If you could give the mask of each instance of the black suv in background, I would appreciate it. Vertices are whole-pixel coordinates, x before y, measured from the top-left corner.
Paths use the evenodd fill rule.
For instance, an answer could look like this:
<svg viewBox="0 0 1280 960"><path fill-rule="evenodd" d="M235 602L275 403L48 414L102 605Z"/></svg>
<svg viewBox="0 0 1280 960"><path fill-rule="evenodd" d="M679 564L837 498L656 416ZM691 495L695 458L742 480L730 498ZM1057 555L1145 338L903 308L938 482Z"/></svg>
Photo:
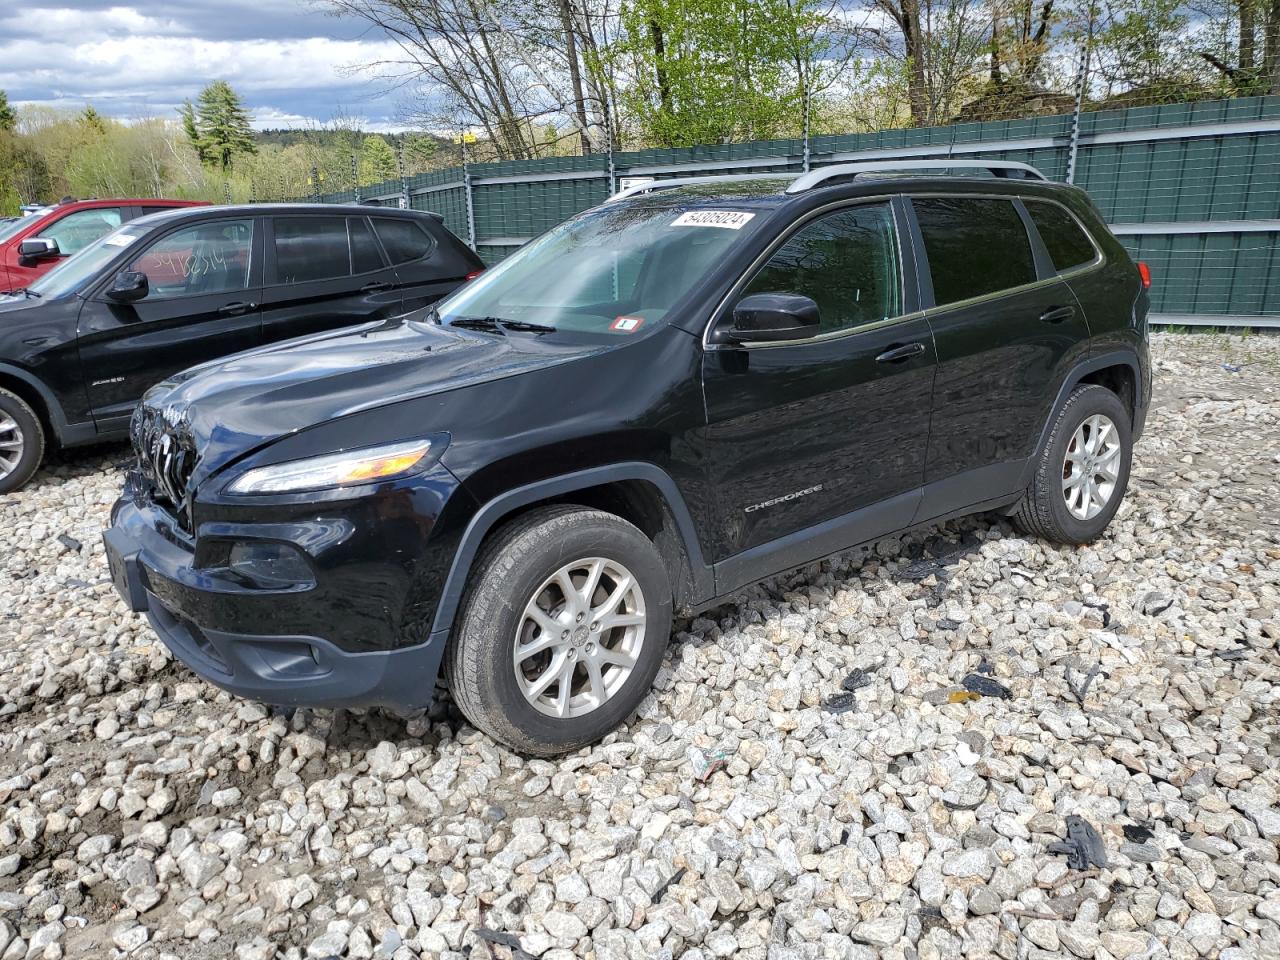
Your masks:
<svg viewBox="0 0 1280 960"><path fill-rule="evenodd" d="M282 704L426 706L442 671L463 714L496 739L532 754L553 754L594 741L625 720L651 687L676 613L706 608L754 581L859 544L967 513L1002 510L1024 531L1069 544L1100 536L1121 503L1152 389L1146 332L1148 274L1133 263L1080 190L1046 182L1024 164L942 164L971 176L924 176L921 163L824 167L809 174L664 181L634 189L553 229L429 311L254 352L184 373L149 391L132 424L137 458L105 539L116 586L182 661L211 682L242 695Z"/></svg>
<svg viewBox="0 0 1280 960"><path fill-rule="evenodd" d="M47 442L68 447L126 435L131 410L148 387L187 367L264 344L414 311L435 301L484 268L480 260L432 214L358 206L310 205L252 205L186 208L137 218L100 238L25 289L0 300L0 494L18 488L37 470Z"/></svg>

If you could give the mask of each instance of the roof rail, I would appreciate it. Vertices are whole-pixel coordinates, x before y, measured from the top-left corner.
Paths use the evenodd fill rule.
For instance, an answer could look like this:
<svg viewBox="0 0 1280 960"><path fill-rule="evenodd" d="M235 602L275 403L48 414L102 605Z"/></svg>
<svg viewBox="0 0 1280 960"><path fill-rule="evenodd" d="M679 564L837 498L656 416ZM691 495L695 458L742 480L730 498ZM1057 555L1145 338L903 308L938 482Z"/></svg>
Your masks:
<svg viewBox="0 0 1280 960"><path fill-rule="evenodd" d="M948 169L984 170L996 177L1015 179L1031 179L1043 181L1048 180L1040 171L1026 163L1010 161L958 160L941 159L937 160L920 160L857 162L825 166L800 175L786 188L786 194L796 194L812 189L829 180L842 177L854 177L865 174Z"/></svg>
<svg viewBox="0 0 1280 960"><path fill-rule="evenodd" d="M698 184L739 182L759 180L792 180L785 190L786 194L797 194L814 188L829 180L841 177L854 177L865 174L954 169L969 170L983 170L997 177L1015 179L1048 180L1041 172L1028 164L1012 161L942 160L912 160L845 163L821 167L806 173L763 173L678 177L654 180L625 188L609 197L606 203L667 189Z"/></svg>
<svg viewBox="0 0 1280 960"><path fill-rule="evenodd" d="M608 198L605 202L612 202L643 194L676 187L709 183L720 183L739 182L766 179L793 179L794 173L745 174L680 177L656 180L631 186L619 191Z"/></svg>

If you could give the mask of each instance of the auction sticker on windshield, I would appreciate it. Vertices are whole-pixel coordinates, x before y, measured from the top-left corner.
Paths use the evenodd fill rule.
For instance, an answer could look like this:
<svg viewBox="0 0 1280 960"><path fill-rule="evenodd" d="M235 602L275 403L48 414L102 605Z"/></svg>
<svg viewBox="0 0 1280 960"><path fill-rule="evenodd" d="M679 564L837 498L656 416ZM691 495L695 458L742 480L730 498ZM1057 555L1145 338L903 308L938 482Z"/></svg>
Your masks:
<svg viewBox="0 0 1280 960"><path fill-rule="evenodd" d="M104 243L112 246L125 247L131 244L136 239L136 236L125 234L119 234L106 239Z"/></svg>
<svg viewBox="0 0 1280 960"><path fill-rule="evenodd" d="M756 215L753 213L722 210L697 210L683 213L673 222L671 226L702 226L738 230L748 223Z"/></svg>

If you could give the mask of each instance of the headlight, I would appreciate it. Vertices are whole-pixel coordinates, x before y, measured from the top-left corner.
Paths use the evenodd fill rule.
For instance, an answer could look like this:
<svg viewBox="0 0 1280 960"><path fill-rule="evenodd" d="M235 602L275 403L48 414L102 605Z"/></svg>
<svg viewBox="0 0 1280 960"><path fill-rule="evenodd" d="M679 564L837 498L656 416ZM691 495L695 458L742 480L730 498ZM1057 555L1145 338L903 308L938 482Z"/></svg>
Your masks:
<svg viewBox="0 0 1280 960"><path fill-rule="evenodd" d="M294 492L339 487L393 478L412 472L430 452L432 445L430 440L414 440L310 458L257 468L249 471L229 485L227 492L235 494L264 494Z"/></svg>

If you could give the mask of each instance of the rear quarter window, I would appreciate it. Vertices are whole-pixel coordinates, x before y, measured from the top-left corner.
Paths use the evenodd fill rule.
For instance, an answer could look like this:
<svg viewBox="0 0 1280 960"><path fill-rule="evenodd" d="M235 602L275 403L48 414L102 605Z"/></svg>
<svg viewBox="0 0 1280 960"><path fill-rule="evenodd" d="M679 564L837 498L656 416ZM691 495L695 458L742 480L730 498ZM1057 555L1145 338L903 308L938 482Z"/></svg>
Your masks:
<svg viewBox="0 0 1280 960"><path fill-rule="evenodd" d="M1065 209L1057 204L1040 201L1024 200L1025 206L1048 252L1056 270L1060 272L1093 262L1097 254L1093 243L1075 218Z"/></svg>
<svg viewBox="0 0 1280 960"><path fill-rule="evenodd" d="M1011 199L930 197L913 199L912 203L920 226L933 284L935 303L940 306L996 293L1036 281L1037 277L1030 240L1022 219Z"/></svg>
<svg viewBox="0 0 1280 960"><path fill-rule="evenodd" d="M431 252L435 244L435 240L422 225L413 220L396 218L376 217L373 220L374 228L392 264L396 265L424 258Z"/></svg>

